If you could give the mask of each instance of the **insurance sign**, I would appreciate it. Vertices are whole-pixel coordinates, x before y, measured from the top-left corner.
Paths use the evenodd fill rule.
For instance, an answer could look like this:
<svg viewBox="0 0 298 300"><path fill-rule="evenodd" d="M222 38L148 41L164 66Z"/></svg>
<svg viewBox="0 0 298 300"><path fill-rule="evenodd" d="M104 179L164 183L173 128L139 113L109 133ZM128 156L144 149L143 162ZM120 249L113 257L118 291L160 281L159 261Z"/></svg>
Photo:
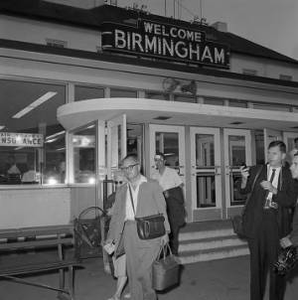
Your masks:
<svg viewBox="0 0 298 300"><path fill-rule="evenodd" d="M19 133L0 132L0 146L7 146L28 147L43 147L44 139L42 134Z"/></svg>

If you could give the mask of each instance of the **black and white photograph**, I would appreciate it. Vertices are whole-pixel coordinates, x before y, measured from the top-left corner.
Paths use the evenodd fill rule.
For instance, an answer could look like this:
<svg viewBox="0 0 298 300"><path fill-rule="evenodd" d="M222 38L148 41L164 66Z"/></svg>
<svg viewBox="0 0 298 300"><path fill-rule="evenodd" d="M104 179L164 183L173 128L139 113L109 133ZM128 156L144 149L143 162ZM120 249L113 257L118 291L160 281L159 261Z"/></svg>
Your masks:
<svg viewBox="0 0 298 300"><path fill-rule="evenodd" d="M298 0L0 0L0 291L2 300L49 300L54 299L85 300L297 300L298 294L298 110Z"/></svg>

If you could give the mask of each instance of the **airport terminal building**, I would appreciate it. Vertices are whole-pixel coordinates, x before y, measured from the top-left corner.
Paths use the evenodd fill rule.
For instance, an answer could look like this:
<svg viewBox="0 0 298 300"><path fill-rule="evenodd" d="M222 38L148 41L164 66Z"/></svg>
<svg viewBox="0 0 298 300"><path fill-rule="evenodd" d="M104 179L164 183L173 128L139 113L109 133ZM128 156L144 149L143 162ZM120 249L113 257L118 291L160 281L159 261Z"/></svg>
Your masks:
<svg viewBox="0 0 298 300"><path fill-rule="evenodd" d="M43 225L68 224L84 208L94 205L103 206L105 180L112 181L120 160L128 153L139 153L144 174L149 177L154 167L154 154L158 151L166 153L168 165L176 169L183 182L189 222L229 219L242 208L244 200L235 187L241 164L251 165L266 162L266 148L272 140L283 139L290 151L298 134L298 61L229 32L226 24L218 22L212 25L200 22L190 22L154 15L147 11L104 4L87 9L38 0L1 0L0 5L0 185L0 228L10 228Z"/></svg>

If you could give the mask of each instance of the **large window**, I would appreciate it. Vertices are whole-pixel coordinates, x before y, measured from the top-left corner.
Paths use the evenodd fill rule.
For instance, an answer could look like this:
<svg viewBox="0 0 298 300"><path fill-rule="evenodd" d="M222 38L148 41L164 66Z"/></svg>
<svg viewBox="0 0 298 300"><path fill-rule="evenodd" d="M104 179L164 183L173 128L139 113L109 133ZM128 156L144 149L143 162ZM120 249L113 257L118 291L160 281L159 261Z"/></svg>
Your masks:
<svg viewBox="0 0 298 300"><path fill-rule="evenodd" d="M90 124L92 125L87 126L82 129L77 130L73 132L72 141L73 145L74 157L74 179L75 183L81 183L94 184L95 180L96 152L96 147L95 149L96 141L96 129L95 124Z"/></svg>
<svg viewBox="0 0 298 300"><path fill-rule="evenodd" d="M169 93L165 93L151 92L146 92L146 98L151 99L164 100L168 100L170 99L170 95Z"/></svg>
<svg viewBox="0 0 298 300"><path fill-rule="evenodd" d="M90 99L104 98L104 88L98 87L80 86L75 86L75 101L89 100Z"/></svg>
<svg viewBox="0 0 298 300"><path fill-rule="evenodd" d="M64 183L65 177L65 131L58 122L56 116L57 108L65 103L65 87L61 85L33 82L0 79L0 103L1 103L0 116L0 184L49 184Z"/></svg>
<svg viewBox="0 0 298 300"><path fill-rule="evenodd" d="M110 93L111 98L123 97L132 98L137 98L137 92L136 90L132 90L116 89L112 88L111 91L111 95Z"/></svg>

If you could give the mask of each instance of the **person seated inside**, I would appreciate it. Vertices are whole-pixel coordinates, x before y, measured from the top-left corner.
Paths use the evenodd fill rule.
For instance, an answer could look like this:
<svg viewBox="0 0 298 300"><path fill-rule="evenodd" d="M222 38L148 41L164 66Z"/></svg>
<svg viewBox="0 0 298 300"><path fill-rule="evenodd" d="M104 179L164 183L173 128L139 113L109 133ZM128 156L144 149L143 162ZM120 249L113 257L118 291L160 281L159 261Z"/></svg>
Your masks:
<svg viewBox="0 0 298 300"><path fill-rule="evenodd" d="M22 183L29 184L34 183L38 183L37 176L37 172L35 170L34 165L33 163L29 163L28 165L28 169L22 176L22 180L21 178Z"/></svg>
<svg viewBox="0 0 298 300"><path fill-rule="evenodd" d="M7 174L21 174L21 172L18 167L16 161L15 157L12 155L11 154L8 158L8 162L6 166L7 172Z"/></svg>
<svg viewBox="0 0 298 300"><path fill-rule="evenodd" d="M11 154L8 158L8 161L6 165L7 181L7 183L12 184L17 184L21 182L21 172L18 166L17 165L15 157L12 155Z"/></svg>

